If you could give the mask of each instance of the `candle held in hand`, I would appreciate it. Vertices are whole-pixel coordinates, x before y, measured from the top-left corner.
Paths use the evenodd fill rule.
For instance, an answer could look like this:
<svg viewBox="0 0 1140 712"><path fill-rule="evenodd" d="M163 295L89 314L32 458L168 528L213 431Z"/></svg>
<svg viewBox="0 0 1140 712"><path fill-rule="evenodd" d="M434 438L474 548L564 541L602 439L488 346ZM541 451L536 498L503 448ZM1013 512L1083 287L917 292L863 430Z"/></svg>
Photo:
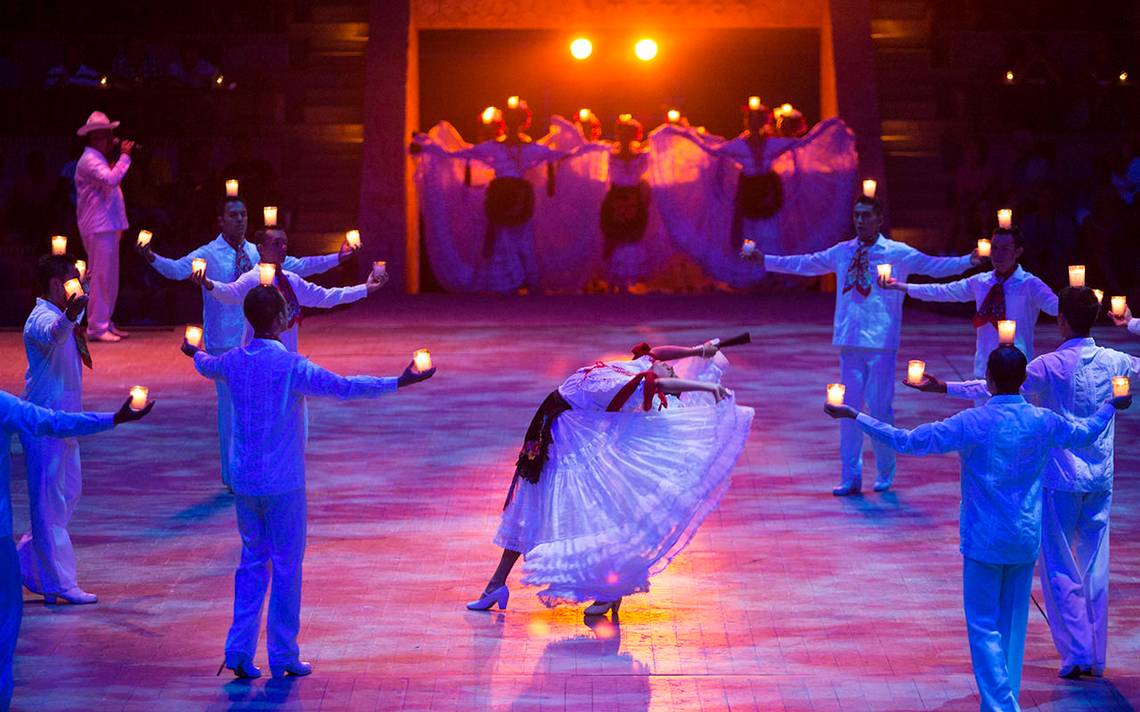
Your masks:
<svg viewBox="0 0 1140 712"><path fill-rule="evenodd" d="M203 258L194 258L192 261L192 271L195 275L204 276L207 264L206 260Z"/></svg>
<svg viewBox="0 0 1140 712"><path fill-rule="evenodd" d="M1111 310L1112 315L1119 317L1124 315L1126 307L1126 296L1113 296L1110 298Z"/></svg>
<svg viewBox="0 0 1140 712"><path fill-rule="evenodd" d="M358 249L361 245L361 239L359 230L352 229L346 232L346 242L351 249Z"/></svg>
<svg viewBox="0 0 1140 712"><path fill-rule="evenodd" d="M1130 395L1130 378L1126 376L1112 378L1113 398L1126 396Z"/></svg>
<svg viewBox="0 0 1140 712"><path fill-rule="evenodd" d="M152 238L153 234L151 231L143 229L138 233L137 244L140 248L144 248L148 246Z"/></svg>
<svg viewBox="0 0 1140 712"><path fill-rule="evenodd" d="M827 404L835 406L839 406L844 404L845 386L844 384L827 384L826 391Z"/></svg>
<svg viewBox="0 0 1140 712"><path fill-rule="evenodd" d="M266 263L258 263L259 277L259 284L262 286L269 286L274 283L276 272L276 267L274 264Z"/></svg>
<svg viewBox="0 0 1140 712"><path fill-rule="evenodd" d="M977 249L979 257L987 258L991 256L992 243L989 239L983 238L978 240L977 245Z"/></svg>
<svg viewBox="0 0 1140 712"><path fill-rule="evenodd" d="M424 348L415 351L413 355L413 360L416 371L420 373L426 372L432 368L432 361L430 353L428 349Z"/></svg>
<svg viewBox="0 0 1140 712"><path fill-rule="evenodd" d="M202 341L203 331L201 327L192 325L188 325L185 329L185 341L196 348L202 348Z"/></svg>
<svg viewBox="0 0 1140 712"><path fill-rule="evenodd" d="M1068 267L1069 275L1069 286L1073 288L1079 288L1085 286L1086 269L1084 265L1071 265Z"/></svg>
<svg viewBox="0 0 1140 712"><path fill-rule="evenodd" d="M67 248L67 237L62 235L56 235L51 237L51 247L53 256L65 255Z"/></svg>
<svg viewBox="0 0 1140 712"><path fill-rule="evenodd" d="M140 411L146 407L148 396L148 388L144 386L135 386L130 389L131 404L130 405L131 410Z"/></svg>
<svg viewBox="0 0 1140 712"><path fill-rule="evenodd" d="M86 274L87 266L86 262L83 260L75 260L75 266L81 281L85 278Z"/></svg>
<svg viewBox="0 0 1140 712"><path fill-rule="evenodd" d="M229 179L225 181L226 197L237 197L239 193L239 181L236 179Z"/></svg>
<svg viewBox="0 0 1140 712"><path fill-rule="evenodd" d="M1093 291L1097 298L1099 304L1103 304L1103 298L1104 294L1102 290L1098 289L1094 289Z"/></svg>
<svg viewBox="0 0 1140 712"><path fill-rule="evenodd" d="M74 297L83 296L84 291L79 279L72 278L63 283L64 289L69 298Z"/></svg>
<svg viewBox="0 0 1140 712"><path fill-rule="evenodd" d="M889 264L879 264L877 267L878 277L883 280L887 280L890 279L892 272L892 266Z"/></svg>
<svg viewBox="0 0 1140 712"><path fill-rule="evenodd" d="M374 277L378 278L386 273L386 261L374 261L373 264L372 273Z"/></svg>
<svg viewBox="0 0 1140 712"><path fill-rule="evenodd" d="M273 227L277 226L278 210L277 206L265 206L263 209L263 221L265 227Z"/></svg>
<svg viewBox="0 0 1140 712"><path fill-rule="evenodd" d="M923 379L925 368L925 362L920 360L910 360L908 363L907 377L910 384L915 385L919 385Z"/></svg>
<svg viewBox="0 0 1140 712"><path fill-rule="evenodd" d="M1016 329L1016 322L1012 320L999 320L997 325L1000 345L1013 345L1015 341Z"/></svg>

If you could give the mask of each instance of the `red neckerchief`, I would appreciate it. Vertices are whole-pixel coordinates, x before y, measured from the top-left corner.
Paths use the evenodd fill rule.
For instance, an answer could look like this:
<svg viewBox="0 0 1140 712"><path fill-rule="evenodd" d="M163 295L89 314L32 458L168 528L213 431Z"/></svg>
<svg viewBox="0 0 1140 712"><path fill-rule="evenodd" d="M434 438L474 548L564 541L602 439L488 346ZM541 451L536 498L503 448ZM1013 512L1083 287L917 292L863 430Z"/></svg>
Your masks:
<svg viewBox="0 0 1140 712"><path fill-rule="evenodd" d="M993 324L996 329L998 321L1006 319L1006 306L1004 290L1004 283L1013 275L1017 268L1016 266L1006 275L999 274L995 269L994 273L995 283L988 292L973 318L973 324L976 329L988 324Z"/></svg>
<svg viewBox="0 0 1140 712"><path fill-rule="evenodd" d="M291 328L295 325L300 325L302 320L301 308L299 301L293 288L289 281L284 275L284 271L279 264L275 274L275 285L285 299L287 306L289 319L287 328Z"/></svg>
<svg viewBox="0 0 1140 712"><path fill-rule="evenodd" d="M864 297L869 296L872 286L869 261L869 251L877 241L877 237L869 243L858 239L859 244L847 271L843 290L844 294L854 289Z"/></svg>

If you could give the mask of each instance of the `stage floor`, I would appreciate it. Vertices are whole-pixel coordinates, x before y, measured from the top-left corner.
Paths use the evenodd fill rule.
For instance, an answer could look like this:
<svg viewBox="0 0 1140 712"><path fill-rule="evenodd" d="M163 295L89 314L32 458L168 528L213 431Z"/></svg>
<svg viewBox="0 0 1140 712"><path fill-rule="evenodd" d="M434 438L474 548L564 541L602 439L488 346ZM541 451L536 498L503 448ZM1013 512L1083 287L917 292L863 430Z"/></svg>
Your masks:
<svg viewBox="0 0 1140 712"><path fill-rule="evenodd" d="M295 681L240 681L216 676L232 605L232 572L240 549L230 499L219 486L213 388L178 351L180 330L138 332L122 345L96 344L84 400L90 409L114 410L136 382L148 385L159 404L146 422L83 441L85 492L72 526L83 587L101 597L97 606L49 607L28 592L16 663L16 710L371 709L818 710L977 710L961 603L957 457L902 458L893 492L840 499L829 494L838 479L837 424L821 412L824 384L838 375L838 356L831 344L831 297L811 293L776 296L473 298L454 297L376 298L350 309L305 320L301 351L340 373L398 374L416 347L429 346L440 370L435 380L374 402L312 401L308 464L309 520L301 647L315 674ZM580 608L547 609L513 577L510 607L503 613L471 613L463 607L484 585L500 553L490 543L522 435L536 404L571 370L640 341L690 343L751 329L755 344L734 351L727 383L758 416L728 494L685 552L643 594L625 601L618 625L585 626ZM1043 616L1031 608L1021 703L1029 710L1131 710L1140 700L1140 422L1140 405L1118 421L1108 672L1103 680L1063 681ZM899 362L920 357L941 377L969 371L974 341L969 322L907 310ZM962 404L898 389L896 419L904 427L950 415ZM19 333L0 333L0 388L20 393L25 363ZM22 456L13 457L16 531L28 520ZM1140 341L1106 325L1094 333L1104 342L1140 354ZM1056 326L1044 321L1037 327L1040 350L1059 344ZM262 638L257 660L268 672ZM868 447L867 486L874 472Z"/></svg>

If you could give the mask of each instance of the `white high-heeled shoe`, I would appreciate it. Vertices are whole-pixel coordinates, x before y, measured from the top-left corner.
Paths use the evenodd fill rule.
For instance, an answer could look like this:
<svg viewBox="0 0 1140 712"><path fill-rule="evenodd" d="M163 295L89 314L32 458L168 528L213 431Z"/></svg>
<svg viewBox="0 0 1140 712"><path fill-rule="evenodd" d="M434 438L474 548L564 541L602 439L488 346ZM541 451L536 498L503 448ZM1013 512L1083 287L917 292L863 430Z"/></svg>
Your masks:
<svg viewBox="0 0 1140 712"><path fill-rule="evenodd" d="M617 616L622 601L621 597L617 600L608 602L597 601L585 609L584 615L589 616L599 616L604 615L612 610L613 614Z"/></svg>
<svg viewBox="0 0 1140 712"><path fill-rule="evenodd" d="M44 600L46 605L55 605L61 599L73 605L87 605L97 603L97 595L86 592L76 586L62 593L50 594L44 594Z"/></svg>
<svg viewBox="0 0 1140 712"><path fill-rule="evenodd" d="M466 609L474 611L485 611L491 609L496 603L501 611L506 609L509 598L509 588L504 584L504 585L485 593L478 599L466 604Z"/></svg>

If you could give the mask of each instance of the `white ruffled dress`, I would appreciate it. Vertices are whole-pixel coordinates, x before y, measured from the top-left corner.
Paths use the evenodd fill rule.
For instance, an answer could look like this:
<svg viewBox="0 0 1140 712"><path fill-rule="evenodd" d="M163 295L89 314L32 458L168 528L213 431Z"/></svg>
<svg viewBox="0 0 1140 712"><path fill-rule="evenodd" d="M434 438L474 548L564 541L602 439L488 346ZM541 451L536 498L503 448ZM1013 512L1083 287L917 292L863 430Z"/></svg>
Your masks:
<svg viewBox="0 0 1140 712"><path fill-rule="evenodd" d="M686 545L729 487L731 471L747 440L754 410L737 405L731 396L716 404L711 394L694 392L668 397L668 408L642 411L642 387L630 398L621 412L606 412L606 407L624 384L651 365L649 357L580 368L558 388L571 407L554 421L548 460L536 485L520 479L493 542L502 548L524 552L523 583L543 587L538 596L546 606L617 598L649 590L649 577L663 570ZM720 353L712 359L688 358L674 364L679 377L719 382L729 363Z"/></svg>

